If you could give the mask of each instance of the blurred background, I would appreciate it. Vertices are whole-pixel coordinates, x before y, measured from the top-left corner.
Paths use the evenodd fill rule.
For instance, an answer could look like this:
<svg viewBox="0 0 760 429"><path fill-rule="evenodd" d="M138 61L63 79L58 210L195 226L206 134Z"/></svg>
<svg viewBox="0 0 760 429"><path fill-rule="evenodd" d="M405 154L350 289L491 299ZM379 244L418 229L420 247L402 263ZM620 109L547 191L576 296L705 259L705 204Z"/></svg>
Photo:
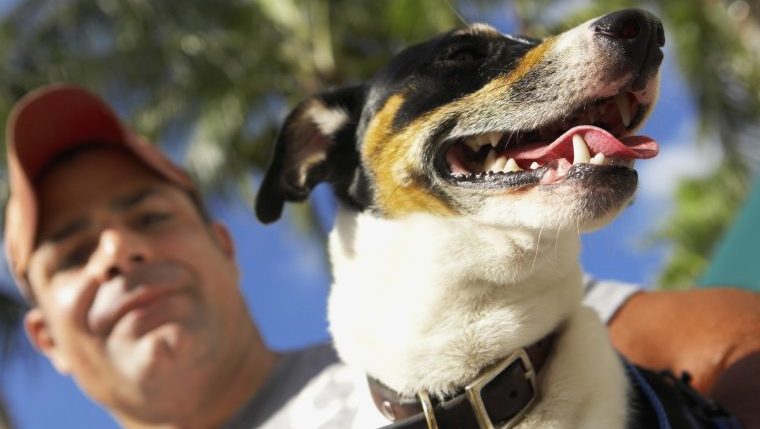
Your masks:
<svg viewBox="0 0 760 429"><path fill-rule="evenodd" d="M727 272L750 272L726 268L739 259L724 251L727 229L737 218L755 231L753 217L740 214L760 163L760 7L759 0L665 0L642 2L615 0L375 0L183 0L0 0L0 118L3 124L12 103L32 88L55 81L76 82L102 95L134 129L160 145L189 170L202 187L214 214L232 227L237 244L247 302L269 345L280 351L328 340L324 306L330 283L324 240L333 220L334 204L328 189L318 188L310 203L288 207L284 221L265 227L256 223L250 207L280 121L301 98L327 88L356 82L367 78L403 46L472 21L486 21L501 31L540 37L567 29L585 20L622 7L636 6L648 9L663 19L667 33L660 100L642 133L653 137L662 145L659 157L639 163L640 187L635 203L609 227L584 237L583 266L591 275L637 283L649 288L683 289L703 283L742 282L741 278L722 276ZM31 349L20 328L23 306L5 266L0 273L0 428L109 428L117 425ZM5 170L1 168L0 199L7 197ZM747 250L741 256L758 262L760 255ZM727 234L740 241L746 234L735 231Z"/></svg>

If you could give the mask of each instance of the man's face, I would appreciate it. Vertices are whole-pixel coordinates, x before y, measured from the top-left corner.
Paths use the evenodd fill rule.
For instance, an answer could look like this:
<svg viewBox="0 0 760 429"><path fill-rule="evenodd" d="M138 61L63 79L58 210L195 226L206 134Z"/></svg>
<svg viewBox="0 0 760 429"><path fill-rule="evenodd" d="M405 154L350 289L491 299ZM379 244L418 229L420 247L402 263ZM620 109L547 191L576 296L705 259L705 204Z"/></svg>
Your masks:
<svg viewBox="0 0 760 429"><path fill-rule="evenodd" d="M206 225L186 192L160 178L128 154L114 149L97 148L80 153L50 169L38 183L40 218L36 246L30 259L28 277L38 305L27 315L26 326L31 338L62 373L71 374L92 398L116 410L140 409L142 413L169 400L176 406L194 407L193 392L208 391L207 385L237 358L237 351L250 342L250 319L237 286L238 274L229 237L221 225Z"/></svg>

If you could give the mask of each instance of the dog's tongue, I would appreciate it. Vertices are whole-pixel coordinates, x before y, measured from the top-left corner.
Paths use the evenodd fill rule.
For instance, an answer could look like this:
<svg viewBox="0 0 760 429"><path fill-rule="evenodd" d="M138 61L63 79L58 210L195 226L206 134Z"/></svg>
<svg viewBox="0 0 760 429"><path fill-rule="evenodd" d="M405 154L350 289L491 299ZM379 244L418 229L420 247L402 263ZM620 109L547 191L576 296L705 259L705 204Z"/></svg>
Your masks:
<svg viewBox="0 0 760 429"><path fill-rule="evenodd" d="M536 161L542 164L547 161L564 158L569 160L573 160L573 136L577 134L583 137L592 156L598 153L604 154L606 158L629 159L648 159L656 156L659 149L657 143L649 137L643 136L630 136L618 139L604 129L588 125L581 125L569 130L550 144L538 143L511 149L507 149L506 154L507 158L513 158L517 161Z"/></svg>

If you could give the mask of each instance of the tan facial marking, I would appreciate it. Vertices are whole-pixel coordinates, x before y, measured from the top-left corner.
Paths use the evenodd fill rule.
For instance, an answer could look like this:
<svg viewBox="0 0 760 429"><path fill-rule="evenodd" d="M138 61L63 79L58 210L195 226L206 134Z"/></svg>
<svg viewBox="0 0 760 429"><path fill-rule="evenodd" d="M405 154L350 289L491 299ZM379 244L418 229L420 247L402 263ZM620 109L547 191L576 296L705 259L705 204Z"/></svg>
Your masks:
<svg viewBox="0 0 760 429"><path fill-rule="evenodd" d="M478 115L480 106L485 106L487 110L491 105L502 104L508 97L511 87L522 79L542 61L554 43L554 39L549 39L535 47L526 53L520 60L515 68L507 74L497 77L477 91L466 96L446 106L442 106L441 110L443 115L457 114L459 116L464 116L468 114ZM519 110L519 106L514 106L514 108Z"/></svg>
<svg viewBox="0 0 760 429"><path fill-rule="evenodd" d="M478 91L421 116L401 130L394 130L393 121L405 100L404 96L397 94L390 97L368 125L364 139L362 157L370 172L374 176L379 208L388 216L395 217L416 212L424 212L447 216L455 215L457 212L450 202L433 193L425 178L421 164L423 145L433 129L448 118L465 115L483 105L487 105L496 99L503 100L512 85L523 77L543 59L552 42L548 40L527 53L512 72L491 82Z"/></svg>
<svg viewBox="0 0 760 429"><path fill-rule="evenodd" d="M362 156L370 172L374 176L377 195L376 198L381 210L390 217L396 217L416 212L427 212L445 216L454 214L453 208L445 201L433 194L425 182L424 176L415 161L419 162L419 151L422 140L418 136L424 133L424 125L427 121L419 120L408 126L399 133L394 133L392 124L398 110L405 100L402 95L391 96L368 126L364 141Z"/></svg>

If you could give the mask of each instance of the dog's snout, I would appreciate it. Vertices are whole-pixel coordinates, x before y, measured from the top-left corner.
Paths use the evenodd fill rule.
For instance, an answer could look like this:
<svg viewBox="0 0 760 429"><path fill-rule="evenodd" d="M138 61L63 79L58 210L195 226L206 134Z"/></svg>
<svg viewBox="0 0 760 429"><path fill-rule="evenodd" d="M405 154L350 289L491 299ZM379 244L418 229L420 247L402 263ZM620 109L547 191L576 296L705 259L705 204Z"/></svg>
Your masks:
<svg viewBox="0 0 760 429"><path fill-rule="evenodd" d="M657 19L656 26L656 40L659 47L664 47L665 43L665 38L664 29L662 23L658 20Z"/></svg>
<svg viewBox="0 0 760 429"><path fill-rule="evenodd" d="M626 44L635 45L646 45L650 40L655 41L658 47L664 46L665 40L664 32L662 24L658 18L648 12L638 9L626 9L603 16L591 24L591 29L599 36Z"/></svg>
<svg viewBox="0 0 760 429"><path fill-rule="evenodd" d="M607 66L607 78L614 79L633 73L635 78L630 87L636 90L642 89L657 71L663 59L662 47L665 42L664 30L661 21L651 13L638 9L626 9L597 18L587 27L588 33L594 42L595 48L593 52L600 57Z"/></svg>

